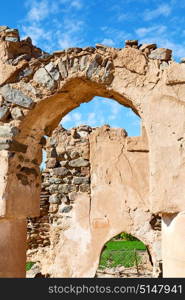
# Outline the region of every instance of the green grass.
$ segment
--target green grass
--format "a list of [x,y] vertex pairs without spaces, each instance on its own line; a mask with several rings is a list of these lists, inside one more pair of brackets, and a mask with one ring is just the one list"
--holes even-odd
[[101,254],[99,266],[100,268],[115,267],[119,265],[126,267],[132,267],[137,263],[138,265],[141,261],[141,258],[135,250],[146,250],[146,246],[140,241],[110,241],[105,244],[105,247]]
[[105,244],[105,246],[106,248],[112,250],[127,250],[131,249],[142,250],[146,250],[146,246],[140,241],[110,241]]
[[35,263],[36,262],[27,262],[26,265],[26,271],[29,271],[31,268]]

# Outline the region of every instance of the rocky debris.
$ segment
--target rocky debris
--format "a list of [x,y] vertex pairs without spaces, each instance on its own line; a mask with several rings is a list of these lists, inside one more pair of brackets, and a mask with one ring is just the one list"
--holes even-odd
[[4,85],[4,86],[0,88],[0,91],[2,95],[7,102],[10,102],[29,109],[33,108],[34,103],[32,99],[24,94],[23,93],[23,92],[17,89],[13,88],[9,85]]
[[157,45],[155,44],[144,44],[140,46],[139,49],[141,51],[147,56],[151,53],[151,51],[155,50],[157,47]]
[[96,44],[96,48],[99,49],[103,50],[104,51],[105,49],[105,52],[107,48],[111,48],[110,47],[102,44]]
[[172,50],[163,48],[158,48],[156,49],[150,52],[152,53],[149,54],[149,58],[154,59],[158,59],[163,61],[167,61],[171,60],[172,52]]
[[142,44],[139,48],[139,50],[144,51],[145,49],[154,50],[158,47],[157,46],[156,44]]
[[138,49],[138,40],[125,40],[125,47],[128,48],[132,47],[136,49]]
[[11,111],[11,115],[13,119],[18,120],[19,120],[23,119],[24,116],[22,110],[18,107],[14,107]]

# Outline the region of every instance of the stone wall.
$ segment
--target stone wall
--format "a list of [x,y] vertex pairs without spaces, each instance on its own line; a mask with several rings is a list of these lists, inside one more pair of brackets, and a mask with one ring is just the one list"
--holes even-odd
[[40,205],[40,217],[32,218],[28,218],[28,235],[27,239],[28,245],[28,249],[32,249],[32,253],[43,247],[48,246],[52,243],[57,241],[50,241],[50,231],[64,230],[68,223],[75,198],[75,194],[78,192],[90,193],[90,177],[89,154],[89,134],[93,129],[88,126],[81,126],[70,130],[66,130],[61,127],[57,128],[51,138],[48,138],[46,147],[47,157],[46,167],[42,172],[42,185]]
[[48,138],[46,146],[47,156],[46,169],[42,172],[41,217],[29,219],[28,226],[28,242],[27,261],[40,261],[41,273],[53,277],[93,277],[96,272],[101,251],[105,243],[119,233],[125,231],[132,234],[143,241],[148,246],[153,262],[154,277],[158,275],[159,271],[160,255],[160,234],[159,217],[152,214],[148,208],[148,195],[149,191],[148,174],[148,150],[147,139],[144,128],[141,137],[128,137],[125,129],[112,129],[108,125],[101,128],[93,128],[84,125],[70,130],[59,127],[54,131],[52,137]]

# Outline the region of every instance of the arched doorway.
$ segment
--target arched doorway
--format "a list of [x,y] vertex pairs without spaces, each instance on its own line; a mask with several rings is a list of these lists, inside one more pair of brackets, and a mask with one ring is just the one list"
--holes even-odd
[[113,277],[117,278],[121,277],[124,278],[139,277],[144,278],[148,277],[151,278],[153,274],[152,273],[152,262],[148,253],[146,245],[138,239],[129,234],[123,232],[113,238],[105,244],[101,253],[99,264],[96,274],[96,277],[102,278],[107,277],[113,278]]

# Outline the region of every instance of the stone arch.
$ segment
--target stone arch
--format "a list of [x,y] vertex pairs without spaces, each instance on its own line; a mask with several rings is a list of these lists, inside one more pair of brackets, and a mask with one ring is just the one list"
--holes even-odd
[[[82,48],[71,48],[64,51],[55,52],[50,55],[33,46],[30,38],[20,41],[18,30],[10,29],[5,26],[0,33],[1,65],[0,91],[2,104],[0,133],[1,143],[1,195],[0,210],[1,220],[0,224],[10,234],[14,221],[19,223],[24,229],[26,216],[33,216],[39,214],[39,197],[40,189],[39,166],[41,159],[41,148],[43,141],[42,135],[50,135],[61,117],[84,101],[88,101],[95,95],[112,98],[132,108],[142,119],[148,136],[150,153],[150,202],[153,212],[169,213],[182,211],[185,207],[185,201],[181,195],[185,195],[185,185],[181,184],[184,178],[184,121],[179,124],[178,120],[184,120],[185,107],[184,102],[185,87],[184,82],[185,71],[183,64],[177,64],[171,60],[171,51],[163,48],[155,49],[156,45],[147,45],[140,47],[134,42],[127,42],[126,48],[116,49],[100,45],[95,48],[91,47]],[[6,253],[4,249],[13,247],[9,238],[7,244],[3,241],[2,253],[6,254],[6,262],[2,262],[2,276],[22,276],[25,271],[17,271],[10,258],[12,253]],[[160,180],[162,188],[157,184]],[[24,246],[22,252],[24,258]],[[25,262],[22,261],[22,269]],[[173,117],[175,112],[177,118]],[[168,182],[166,178],[170,175]],[[173,160],[173,164],[169,164]]]

